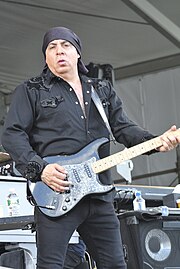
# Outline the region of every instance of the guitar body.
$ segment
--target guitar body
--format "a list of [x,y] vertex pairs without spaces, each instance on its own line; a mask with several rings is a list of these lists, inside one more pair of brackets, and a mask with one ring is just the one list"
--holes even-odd
[[91,165],[99,159],[98,150],[100,146],[109,140],[105,138],[101,138],[94,141],[77,153],[73,155],[69,156],[52,156],[44,158],[48,163],[57,163],[65,168],[68,173],[68,180],[72,182],[72,186],[70,186],[70,190],[63,193],[56,192],[49,187],[41,181],[35,183],[29,182],[29,187],[36,204],[43,213],[51,217],[58,217],[63,215],[67,213],[77,205],[80,200],[84,197],[91,194],[96,194],[105,193],[110,191],[115,187],[112,185],[104,185],[100,182],[97,174],[93,172]]

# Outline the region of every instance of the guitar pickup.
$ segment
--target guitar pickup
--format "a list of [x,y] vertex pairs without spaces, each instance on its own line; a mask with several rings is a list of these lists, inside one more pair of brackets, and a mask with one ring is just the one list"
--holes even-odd
[[72,171],[76,180],[78,183],[82,181],[81,180],[78,173],[76,169],[73,169]]
[[88,177],[91,178],[92,176],[92,174],[90,170],[88,165],[86,164],[85,163],[84,168],[86,172]]

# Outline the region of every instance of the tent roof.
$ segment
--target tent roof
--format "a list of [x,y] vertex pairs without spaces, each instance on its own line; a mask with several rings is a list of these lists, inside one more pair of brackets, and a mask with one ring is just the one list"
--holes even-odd
[[[20,82],[34,75],[39,74],[43,66],[43,57],[41,51],[42,39],[44,34],[50,27],[57,26],[64,26],[70,28],[79,35],[83,44],[83,49],[82,53],[85,64],[91,62],[99,64],[110,64],[120,72],[130,67],[146,62],[160,59],[162,68],[164,63],[168,66],[172,65],[173,58],[173,65],[178,65],[180,42],[177,37],[179,33],[178,30],[180,26],[180,0],[148,0],[149,3],[175,26],[179,26],[174,31],[177,35],[173,38],[178,42],[174,42],[168,37],[173,35],[172,31],[168,36],[162,31],[162,27],[156,27],[159,22],[151,25],[151,20],[139,13],[132,6],[128,5],[130,1],[132,5],[133,0],[93,0],[89,1],[85,0],[42,0],[0,0],[0,34],[1,38],[0,43],[0,87],[11,91]],[[145,0],[138,0],[142,5],[147,4]],[[165,21],[166,26],[165,32],[168,33],[169,28]],[[146,8],[144,13],[141,9],[141,13],[148,14]],[[152,15],[156,15],[152,8]],[[166,63],[162,60],[166,58]]]

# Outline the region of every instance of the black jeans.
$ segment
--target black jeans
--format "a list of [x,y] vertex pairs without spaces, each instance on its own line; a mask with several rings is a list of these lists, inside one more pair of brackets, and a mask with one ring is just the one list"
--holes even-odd
[[77,254],[71,251],[67,250],[65,260],[63,269],[73,269],[75,268],[83,262],[82,258],[78,256],[78,252]]
[[98,269],[127,269],[124,259],[123,249],[121,240],[120,229],[120,224],[115,212],[114,207],[112,203],[90,198],[86,198],[81,201],[66,215],[56,218],[50,218],[43,214],[37,209],[35,213],[36,236],[37,242],[37,269],[63,269],[64,261],[67,249],[68,243],[74,230],[78,231],[86,245],[88,250],[91,254],[96,263]]

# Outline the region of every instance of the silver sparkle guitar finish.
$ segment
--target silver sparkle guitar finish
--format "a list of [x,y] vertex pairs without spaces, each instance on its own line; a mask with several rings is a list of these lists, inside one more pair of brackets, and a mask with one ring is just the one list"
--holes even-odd
[[92,164],[99,159],[98,153],[98,149],[100,146],[108,141],[105,137],[94,141],[80,151],[76,154],[69,156],[52,156],[44,158],[48,163],[57,163],[64,167],[68,173],[68,180],[72,182],[72,186],[70,186],[70,190],[63,193],[56,192],[50,188],[44,183],[41,181],[34,183],[29,182],[29,187],[36,204],[43,213],[47,215],[52,217],[56,217],[61,216],[67,213],[84,197],[91,194],[95,194],[106,193],[112,190],[115,187],[112,185],[104,185],[100,182],[97,174],[93,172],[92,168]]

